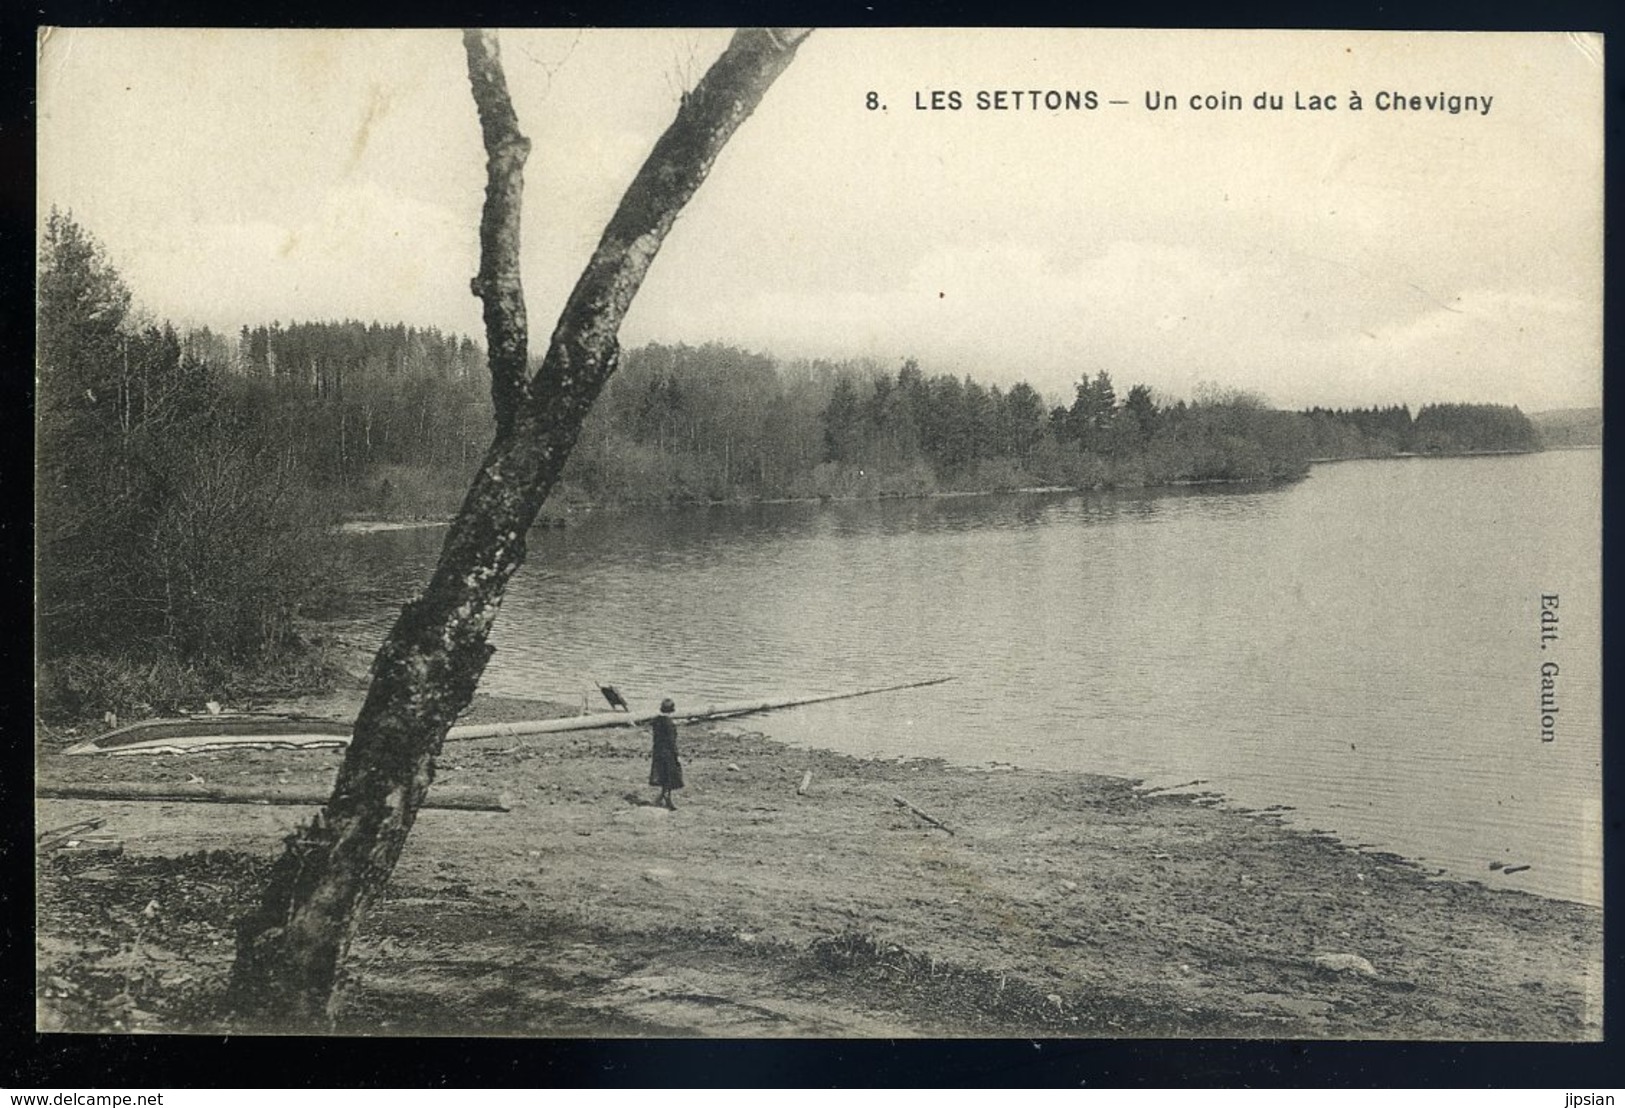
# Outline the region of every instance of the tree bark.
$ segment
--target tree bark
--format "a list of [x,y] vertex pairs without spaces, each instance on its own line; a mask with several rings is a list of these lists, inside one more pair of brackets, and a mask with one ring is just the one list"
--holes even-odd
[[305,1031],[336,1018],[342,962],[367,906],[390,875],[430,785],[445,732],[470,701],[492,652],[487,640],[509,580],[525,561],[525,537],[572,449],[587,413],[618,361],[618,328],[677,214],[704,180],[721,149],[790,61],[808,29],[741,30],[690,94],[634,179],[562,312],[536,377],[526,377],[527,338],[518,263],[522,169],[528,148],[509,99],[494,32],[470,30],[463,36],[488,159],[488,186],[481,227],[481,266],[472,288],[483,302],[497,416],[497,435],[445,540],[438,565],[423,595],[405,607],[378,654],[371,684],[330,800],[320,813],[289,836],[258,907],[240,922],[229,1004],[243,1019],[259,1027]]
[[528,372],[528,328],[519,256],[524,166],[531,148],[529,140],[520,133],[501,62],[495,31],[471,30],[464,35],[469,75],[488,159],[486,192],[480,228],[481,268],[471,283],[471,292],[482,301],[498,439],[510,433],[515,415],[524,397]]

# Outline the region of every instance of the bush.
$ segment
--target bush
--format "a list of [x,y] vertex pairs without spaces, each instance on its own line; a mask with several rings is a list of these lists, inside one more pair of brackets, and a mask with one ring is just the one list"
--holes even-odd
[[95,718],[109,712],[134,719],[201,708],[207,700],[216,697],[217,675],[205,667],[168,657],[139,661],[125,657],[88,653],[64,657],[41,665],[36,693],[38,716],[48,722],[67,722]]
[[1080,449],[1074,444],[1045,439],[1035,452],[1032,467],[1044,484],[1083,489],[1101,488],[1110,483],[1111,471],[1107,463],[1097,455]]
[[897,469],[877,474],[869,474],[874,494],[884,497],[911,497],[928,496],[938,491],[938,485],[933,468],[925,460],[918,460]]
[[340,664],[322,644],[300,643],[280,654],[235,666],[216,661],[186,661],[168,654],[142,658],[102,653],[79,653],[44,662],[39,666],[35,714],[46,723],[63,724],[97,720],[110,711],[129,720],[202,711],[209,700],[236,703],[285,696],[329,693],[345,674]]
[[1012,459],[995,458],[978,461],[960,480],[953,483],[955,488],[967,491],[1011,491],[1032,485],[1032,480],[1019,464]]
[[1144,487],[1149,483],[1147,462],[1143,455],[1137,454],[1120,459],[1114,463],[1111,479],[1111,487],[1121,489],[1135,489]]
[[354,487],[348,499],[349,514],[371,519],[388,520],[446,519],[454,515],[466,495],[472,475],[455,468],[397,465],[382,465],[374,468],[365,480]]

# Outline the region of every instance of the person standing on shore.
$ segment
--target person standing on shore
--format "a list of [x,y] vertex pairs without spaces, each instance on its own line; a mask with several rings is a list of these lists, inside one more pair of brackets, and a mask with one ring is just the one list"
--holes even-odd
[[677,731],[673,717],[675,710],[675,703],[667,697],[660,705],[660,714],[653,721],[653,740],[652,761],[649,780],[650,785],[662,789],[656,803],[670,810],[676,810],[671,797],[672,790],[683,788],[684,783],[677,748]]

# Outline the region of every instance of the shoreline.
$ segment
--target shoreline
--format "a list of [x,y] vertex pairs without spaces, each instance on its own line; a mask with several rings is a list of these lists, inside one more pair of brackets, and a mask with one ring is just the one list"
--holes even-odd
[[[1289,477],[1221,478],[1164,481],[1153,484],[1113,486],[1027,486],[1012,488],[945,490],[917,493],[887,493],[863,496],[814,495],[810,496],[748,497],[677,501],[630,501],[602,504],[588,502],[558,506],[544,505],[536,527],[568,527],[568,515],[646,510],[809,504],[853,504],[1008,495],[1043,495],[1138,492],[1239,485],[1245,486],[1290,484],[1312,476],[1308,469],[1303,474]],[[1555,450],[1599,450],[1601,445],[1544,447],[1538,450],[1490,450],[1442,452],[1402,452],[1382,455],[1310,458],[1309,467],[1343,462],[1514,456],[1521,456]],[[448,515],[441,517],[416,517],[404,520],[355,517],[344,520],[333,528],[337,533],[362,534],[446,526],[455,517]]]
[[[502,787],[518,798],[507,814],[423,812],[384,898],[367,920],[352,956],[357,979],[344,1029],[357,1033],[794,1036],[1026,1035],[1500,1039],[1591,1039],[1601,1036],[1601,910],[1585,905],[1424,875],[1412,861],[1283,825],[1278,814],[1238,811],[1185,792],[1140,789],[1134,781],[1069,772],[870,759],[791,747],[749,730],[747,721],[682,729],[688,783],[673,814],[653,807],[643,730],[455,743],[442,752],[439,780],[449,786]],[[200,891],[196,915],[170,886],[217,890],[234,875],[244,896],[304,811],[233,806],[38,801],[40,828],[101,815],[126,844],[123,857],[82,871],[42,864],[41,974],[90,994],[97,967],[118,952],[77,945],[61,926],[85,911],[79,897],[123,888],[134,920],[149,893],[176,928],[171,964],[183,966],[192,991],[164,989],[161,975],[139,1004],[152,1030],[214,1030],[203,1002],[229,963],[231,905]],[[330,784],[336,752],[239,752],[169,758],[41,759],[40,775],[124,779]],[[469,718],[492,722],[536,716],[536,702],[480,696]],[[89,1030],[71,995],[42,1001],[41,1019]],[[898,798],[947,825],[952,834],[922,820]],[[325,705],[340,715],[348,694]]]
[[1411,459],[1432,459],[1519,456],[1542,453],[1555,449],[1600,449],[1600,445],[1577,447],[1543,447],[1536,449],[1511,449],[1444,451],[1403,451],[1386,454],[1335,456],[1308,459],[1310,466],[1351,461],[1373,461]]
[[[902,501],[921,501],[996,496],[1039,495],[1083,495],[1103,493],[1137,493],[1219,486],[1288,484],[1308,478],[1308,473],[1296,477],[1224,478],[1167,481],[1154,484],[1115,486],[1027,486],[1016,488],[946,490],[918,493],[887,493],[865,496],[744,497],[721,499],[677,501],[629,501],[606,504],[584,503],[558,506],[550,513],[545,504],[534,526],[558,528],[569,526],[568,515],[646,511],[664,511],[703,508],[746,508],[773,505],[863,504]],[[455,517],[450,516],[404,520],[349,518],[333,527],[336,533],[365,534],[448,526]]]

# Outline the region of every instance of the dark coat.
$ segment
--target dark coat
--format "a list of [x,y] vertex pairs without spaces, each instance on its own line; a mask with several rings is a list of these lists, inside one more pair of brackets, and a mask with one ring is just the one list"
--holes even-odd
[[684,785],[682,771],[678,758],[677,739],[677,729],[671,717],[661,714],[653,720],[653,740],[652,761],[649,780],[650,785],[662,788],[681,789]]

